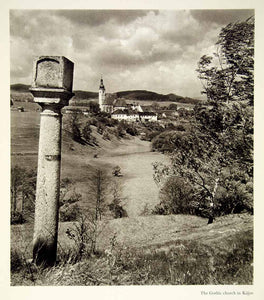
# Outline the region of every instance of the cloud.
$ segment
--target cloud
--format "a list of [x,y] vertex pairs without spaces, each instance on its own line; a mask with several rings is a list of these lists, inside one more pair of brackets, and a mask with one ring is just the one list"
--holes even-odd
[[254,15],[254,10],[252,9],[219,9],[217,10],[191,10],[191,13],[193,17],[197,20],[201,22],[210,23],[216,23],[222,25],[226,25],[229,23],[239,21],[243,21],[250,17]]
[[10,10],[11,83],[27,83],[31,82],[32,62],[34,56],[47,55],[63,55],[75,62],[74,81],[74,88],[87,90],[96,91],[101,74],[103,73],[109,93],[127,89],[146,89],[158,92],[168,93],[172,92],[184,96],[194,96],[200,94],[200,89],[195,72],[197,62],[202,55],[212,51],[223,22],[228,19],[234,20],[240,16],[249,14],[253,11],[209,11],[165,10],[158,11],[144,10],[56,10]]
[[71,21],[78,24],[91,26],[95,27],[112,21],[113,22],[119,25],[123,24],[127,24],[135,20],[135,18],[146,15],[148,12],[148,10],[56,10],[51,12],[59,16],[62,16]]

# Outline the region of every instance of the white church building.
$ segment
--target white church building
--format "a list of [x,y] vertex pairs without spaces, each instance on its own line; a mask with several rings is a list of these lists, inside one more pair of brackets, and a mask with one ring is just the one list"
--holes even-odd
[[99,106],[101,111],[105,112],[110,113],[113,119],[130,121],[135,122],[148,122],[157,121],[157,113],[145,110],[141,105],[135,103],[131,104],[126,103],[125,99],[114,99],[110,97],[106,97],[106,93],[103,81],[103,78],[101,78],[99,89]]

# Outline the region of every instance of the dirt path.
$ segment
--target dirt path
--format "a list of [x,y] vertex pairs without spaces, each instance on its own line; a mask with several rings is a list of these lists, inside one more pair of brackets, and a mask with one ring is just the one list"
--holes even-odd
[[106,153],[98,158],[98,162],[102,165],[107,164],[117,165],[121,167],[123,177],[119,179],[122,183],[123,195],[125,199],[123,205],[127,212],[129,217],[135,217],[141,215],[144,211],[152,209],[158,202],[159,191],[153,179],[153,170],[152,163],[156,161],[164,162],[168,159],[164,155],[150,151],[150,143],[136,138],[133,140],[128,142],[124,142],[124,144],[117,148],[111,151]]

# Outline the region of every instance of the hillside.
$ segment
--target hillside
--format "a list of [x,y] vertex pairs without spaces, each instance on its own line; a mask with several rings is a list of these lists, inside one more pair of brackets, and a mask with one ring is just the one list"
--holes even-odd
[[10,87],[11,93],[14,92],[21,92],[26,93],[24,92],[29,92],[30,85],[20,84],[12,84]]
[[195,99],[181,96],[170,93],[170,94],[165,95],[149,91],[143,90],[133,90],[129,91],[124,91],[118,92],[116,93],[118,98],[133,99],[138,100],[136,101],[149,100],[160,102],[169,101],[174,102],[195,104],[201,100],[199,100]]
[[[141,285],[152,285],[237,284],[252,284],[253,272],[253,216],[246,214],[229,215],[217,218],[213,224],[207,225],[207,219],[196,216],[184,215],[152,215],[151,211],[158,201],[158,189],[153,180],[152,161],[163,161],[167,158],[160,153],[150,152],[149,143],[136,138],[104,140],[93,125],[93,134],[96,138],[99,146],[84,146],[72,141],[67,131],[63,130],[62,141],[62,177],[71,179],[77,192],[83,196],[80,205],[83,211],[90,206],[90,191],[87,183],[92,170],[97,167],[110,171],[118,164],[121,168],[122,176],[117,178],[122,188],[122,205],[127,212],[128,217],[110,220],[107,216],[98,223],[96,242],[98,252],[94,255],[89,255],[89,243],[85,244],[88,252],[80,259],[75,259],[76,250],[80,249],[80,238],[89,239],[92,231],[87,230],[80,236],[75,229],[83,223],[69,222],[59,222],[58,263],[55,267],[44,270],[28,263],[32,253],[32,243],[33,223],[11,226],[11,285]],[[17,162],[21,166],[36,167],[38,142],[39,113],[26,112],[22,114],[13,111],[11,134],[12,164]],[[77,233],[77,239],[71,239],[67,232]],[[94,153],[99,154],[95,159]]]
[[[88,257],[76,263],[63,263],[45,271],[36,269],[31,276],[25,276],[23,272],[11,273],[12,285],[125,285],[151,285],[170,284],[174,285],[237,284],[252,284],[253,268],[253,217],[247,214],[231,215],[218,218],[213,224],[207,225],[206,220],[199,217],[185,215],[151,216],[117,219],[101,224],[97,241],[99,253],[98,257]],[[20,249],[28,259],[32,253],[31,242],[33,228],[32,224],[12,226],[12,247]],[[68,238],[66,232],[75,228],[74,223],[65,222],[59,224],[59,254],[66,259],[67,251],[76,245],[73,240]]]
[[87,91],[78,90],[74,91],[75,96],[74,97],[75,100],[90,99],[98,98],[98,92],[93,92]]
[[[166,95],[157,93],[151,91],[143,90],[132,90],[128,91],[121,91],[114,93],[108,95],[113,95],[118,98],[130,99],[140,101],[146,101],[169,102],[167,101],[173,102],[184,103],[195,104],[202,100],[200,100],[182,96],[176,95],[172,93]],[[98,99],[98,92],[85,91],[79,90],[75,90],[74,93],[75,95],[73,99],[75,100]],[[29,85],[19,84],[12,84],[11,87],[11,94],[15,94],[17,99],[19,93],[27,93],[30,95],[29,98],[32,97],[29,91]]]

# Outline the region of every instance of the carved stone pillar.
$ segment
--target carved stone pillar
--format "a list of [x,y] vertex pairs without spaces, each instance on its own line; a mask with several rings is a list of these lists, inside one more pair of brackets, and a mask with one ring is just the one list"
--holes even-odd
[[34,237],[33,238],[33,259],[37,264],[52,265],[56,262],[58,227],[59,199],[60,191],[61,142],[61,131],[62,119],[61,108],[68,104],[69,100],[73,95],[72,91],[73,69],[73,63],[64,57],[52,56],[42,56],[34,60],[33,77],[33,82],[30,90],[34,97],[34,101],[42,107],[40,122],[37,183],[35,209]]

